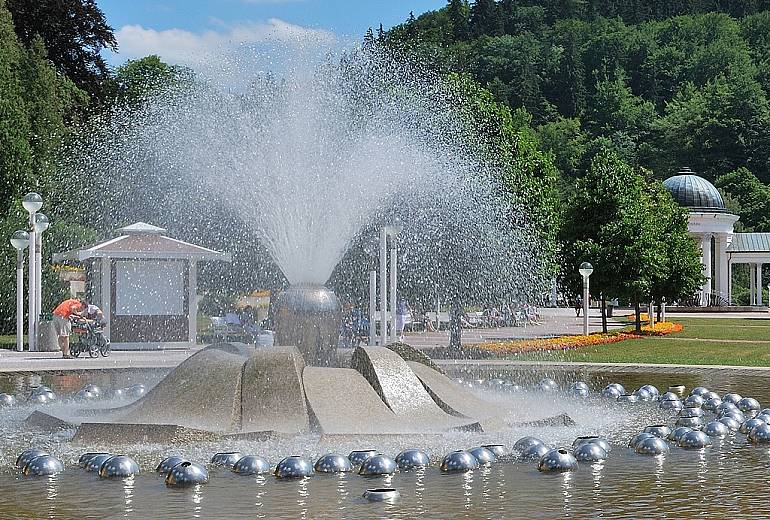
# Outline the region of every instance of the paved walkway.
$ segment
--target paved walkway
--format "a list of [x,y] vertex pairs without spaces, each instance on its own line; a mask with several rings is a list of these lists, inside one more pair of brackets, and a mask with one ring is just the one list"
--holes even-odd
[[448,367],[453,365],[474,366],[488,368],[514,368],[531,370],[536,369],[558,371],[577,371],[643,373],[652,371],[660,373],[689,373],[738,372],[749,372],[756,375],[770,376],[770,367],[733,366],[729,365],[679,365],[673,364],[613,363],[562,362],[493,360],[434,360],[438,365]]
[[63,359],[60,353],[52,352],[34,352],[0,351],[0,373],[17,372],[37,372],[80,371],[91,370],[169,368],[173,368],[202,347],[198,346],[187,349],[179,349],[159,351],[113,351],[109,357],[90,358],[82,355],[78,358],[72,359]]

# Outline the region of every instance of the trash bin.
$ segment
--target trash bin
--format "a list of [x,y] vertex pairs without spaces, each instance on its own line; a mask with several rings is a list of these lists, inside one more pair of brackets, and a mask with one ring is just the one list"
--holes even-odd
[[58,339],[53,321],[53,315],[49,313],[50,314],[41,314],[39,319],[38,326],[37,349],[38,351],[47,352],[55,352],[59,350]]
[[611,303],[607,303],[606,308],[606,316],[609,317],[613,317],[613,313],[614,305]]

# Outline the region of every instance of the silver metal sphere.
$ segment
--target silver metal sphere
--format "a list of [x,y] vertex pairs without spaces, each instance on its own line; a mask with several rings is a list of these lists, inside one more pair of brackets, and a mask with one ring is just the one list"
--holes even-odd
[[354,450],[349,454],[348,458],[353,466],[360,466],[364,461],[370,457],[377,455],[379,452],[375,450]]
[[749,397],[743,397],[737,404],[739,409],[746,414],[750,414],[753,416],[758,414],[761,408],[760,403],[756,399]]
[[429,458],[427,454],[417,449],[409,449],[401,452],[396,456],[395,460],[400,470],[407,470],[420,468],[428,466],[430,462]]
[[636,444],[634,449],[637,454],[652,455],[660,455],[668,452],[669,448],[668,444],[662,438],[656,437],[646,438]]
[[104,394],[101,388],[95,384],[91,383],[87,383],[89,384],[84,385],[82,389],[90,392],[97,398],[101,398]]
[[597,462],[605,460],[607,457],[607,452],[598,444],[590,442],[586,442],[579,445],[573,449],[573,455],[577,461],[584,462]]
[[578,468],[578,461],[566,448],[550,449],[540,460],[538,466],[538,470],[542,472],[562,472],[573,471]]
[[672,410],[678,412],[682,410],[684,406],[680,399],[666,399],[660,401],[659,407],[664,410]]
[[45,476],[54,475],[65,470],[62,462],[55,457],[50,455],[41,455],[29,461],[23,468],[23,474],[26,476]]
[[686,408],[701,408],[705,401],[700,395],[691,395],[686,398],[683,403]]
[[96,399],[96,395],[89,391],[84,389],[80,389],[75,395],[74,393],[73,399],[80,401],[87,401]]
[[621,395],[616,399],[620,402],[635,403],[639,401],[640,401],[640,397],[635,393],[633,394],[623,394]]
[[716,413],[720,413],[728,411],[731,411],[740,412],[740,411],[735,403],[729,402],[723,400],[721,404],[719,404],[716,408]]
[[751,418],[753,419],[748,419],[742,423],[739,429],[739,433],[748,434],[753,428],[762,424],[767,424],[763,421],[755,418]]
[[509,392],[517,392],[521,391],[521,386],[511,381],[505,381],[503,385],[504,390],[508,391]]
[[569,389],[569,393],[577,397],[586,397],[590,394],[590,390],[588,386],[585,382],[580,381],[573,383]]
[[136,398],[143,397],[146,393],[146,388],[144,384],[137,384],[130,386],[127,390],[130,395]]
[[519,458],[520,460],[525,461],[540,460],[545,454],[552,449],[543,444],[530,446],[520,453]]
[[702,406],[703,409],[711,412],[716,413],[717,411],[717,407],[722,403],[721,398],[717,396],[718,397],[712,397],[705,401]]
[[16,466],[18,469],[22,469],[33,459],[39,456],[48,455],[46,451],[36,448],[32,448],[25,450],[17,457],[16,462]]
[[549,392],[558,390],[558,385],[555,380],[549,378],[545,378],[537,383],[536,388],[542,391]]
[[646,427],[643,431],[651,434],[662,439],[667,439],[671,432],[672,431],[670,427],[666,425],[652,425]]
[[50,401],[49,400],[46,394],[34,394],[29,397],[28,402],[30,404],[37,405],[41,405],[46,404]]
[[673,442],[678,443],[684,435],[689,432],[693,431],[692,428],[686,427],[678,427],[674,429],[669,435],[667,439]]
[[770,414],[767,414],[761,413],[757,415],[753,418],[759,419],[769,424],[770,424]]
[[513,451],[520,452],[520,453],[532,446],[537,445],[543,445],[544,443],[543,441],[537,438],[531,436],[527,436],[521,438],[516,441],[513,447]]
[[770,443],[770,425],[766,423],[761,423],[750,430],[747,437],[750,442],[758,444],[765,444]]
[[609,385],[603,389],[601,393],[601,397],[616,399],[621,395],[623,395],[626,391],[622,391],[615,386]]
[[187,460],[181,457],[177,456],[169,456],[161,461],[156,468],[157,473],[165,476],[177,465],[183,462],[186,462]]
[[16,405],[16,399],[13,395],[5,393],[0,393],[0,407],[7,407]]
[[603,449],[608,453],[610,453],[612,449],[610,444],[606,439],[596,436],[582,436],[578,437],[574,440],[572,445],[573,449],[583,444],[587,443],[591,443],[599,445]]
[[702,386],[698,386],[700,387],[696,387],[691,390],[690,395],[702,396],[704,394],[709,392],[709,390]]
[[239,459],[240,459],[244,456],[239,452],[218,452],[211,457],[210,463],[216,466],[223,466],[231,469]]
[[655,438],[655,436],[650,433],[639,433],[630,440],[628,444],[629,448],[635,449],[638,444],[644,440],[650,438]]
[[101,467],[105,461],[109,460],[113,455],[109,453],[103,453],[92,456],[87,462],[84,468],[87,472],[94,472],[98,473],[100,471]]
[[728,393],[721,397],[723,402],[728,402],[737,405],[738,403],[742,398],[743,397],[739,395],[741,394],[733,393]]
[[89,462],[94,456],[101,455],[107,455],[111,456],[111,454],[107,452],[88,452],[83,454],[79,457],[78,464],[80,468],[86,468]]
[[283,479],[302,478],[307,477],[313,474],[313,469],[310,463],[298,456],[290,456],[281,460],[276,467],[274,473],[276,477]]
[[715,420],[706,424],[702,431],[710,437],[714,437],[721,438],[727,436],[730,432],[730,428],[723,423],[717,420]]
[[718,418],[717,421],[723,424],[732,432],[737,432],[739,429],[742,423],[730,416],[723,416],[725,417]]
[[724,417],[728,417],[732,418],[740,423],[746,422],[747,418],[742,412],[736,411],[727,411],[725,412],[721,412],[717,414],[717,419],[720,419]]
[[314,463],[314,470],[319,473],[338,473],[353,471],[353,466],[349,459],[343,455],[334,453],[330,453],[322,456]]
[[623,385],[622,385],[618,383],[609,383],[605,388],[605,390],[610,389],[614,391],[617,391],[619,395],[628,393]]
[[645,384],[639,388],[645,390],[655,398],[657,399],[660,395],[660,392],[658,388],[653,385],[649,384]]
[[639,400],[644,401],[650,401],[654,399],[654,396],[647,390],[643,388],[638,388],[640,389],[635,390],[632,395],[636,396]]
[[506,454],[506,450],[504,445],[498,444],[487,444],[482,446],[493,452],[497,458],[501,457],[505,455]]
[[392,488],[375,488],[373,489],[368,489],[364,492],[363,497],[372,502],[388,502],[398,500],[400,497],[400,493],[396,489]]
[[664,393],[659,396],[659,401],[668,400],[681,400],[678,394],[669,391]]
[[478,460],[479,465],[488,465],[495,461],[496,457],[494,453],[486,448],[479,446],[481,447],[476,447],[466,450]]
[[574,388],[578,388],[583,389],[587,391],[591,391],[587,383],[582,381],[578,381],[574,383],[573,383],[570,388],[572,389]]
[[686,407],[679,412],[679,417],[685,418],[702,417],[706,414],[703,409],[699,408]]
[[126,399],[129,395],[129,393],[127,389],[119,388],[111,391],[110,395],[112,399],[121,400]]
[[[242,475],[256,475],[270,472],[270,465],[268,461],[258,456],[249,455],[241,458],[233,465],[232,470],[235,473]],[[336,455],[346,462],[351,470],[352,467],[347,459],[344,456]]]
[[441,471],[446,472],[464,472],[477,469],[479,466],[478,460],[473,455],[466,451],[462,450],[458,450],[445,455],[441,463]]
[[385,455],[380,454],[367,458],[362,464],[358,472],[361,475],[367,476],[386,475],[391,475],[397,471],[398,467],[396,461]]
[[167,474],[165,480],[166,485],[172,487],[183,487],[207,483],[209,479],[208,473],[205,467],[196,463],[188,461],[184,461],[174,466]]
[[116,455],[106,460],[102,465],[99,471],[99,476],[102,478],[124,478],[132,476],[139,473],[140,471],[139,465],[130,457],[123,455]]
[[708,401],[709,399],[718,398],[721,403],[721,397],[716,392],[710,391],[700,395],[704,400],[704,401]]
[[770,408],[765,408],[760,411],[760,414],[770,415]]
[[687,433],[679,440],[678,445],[680,448],[689,449],[700,449],[711,446],[712,444],[710,437],[701,431],[694,430]]
[[41,385],[36,387],[32,390],[31,395],[40,395],[44,394],[53,393],[52,389],[51,388],[44,385]]
[[705,422],[702,417],[679,417],[675,423],[675,427],[686,427],[690,428],[694,430],[701,430]]

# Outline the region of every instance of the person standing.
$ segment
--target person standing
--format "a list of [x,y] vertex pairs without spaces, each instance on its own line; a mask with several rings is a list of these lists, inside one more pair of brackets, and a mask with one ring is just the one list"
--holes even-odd
[[77,299],[67,299],[60,303],[53,311],[54,325],[57,334],[59,347],[61,348],[63,358],[67,359],[74,358],[70,354],[69,337],[71,334],[71,324],[70,317],[73,315],[82,316],[88,307],[85,301]]
[[405,325],[407,321],[411,321],[411,310],[406,300],[401,299],[397,302],[396,313],[396,329],[399,336],[399,341],[403,341],[404,339],[403,333]]

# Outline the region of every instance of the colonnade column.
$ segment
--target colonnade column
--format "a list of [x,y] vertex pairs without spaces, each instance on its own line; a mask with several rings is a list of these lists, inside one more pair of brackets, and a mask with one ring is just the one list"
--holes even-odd
[[757,306],[762,306],[763,302],[762,271],[762,263],[756,263],[756,284],[755,282],[756,289],[756,296],[755,301]]
[[749,263],[749,277],[750,281],[749,294],[750,298],[749,299],[749,305],[753,306],[756,305],[756,280],[755,263]]
[[704,233],[701,241],[703,264],[703,272],[705,279],[702,289],[703,294],[702,301],[702,305],[709,305],[709,295],[712,291],[711,256],[711,245],[712,233]]

